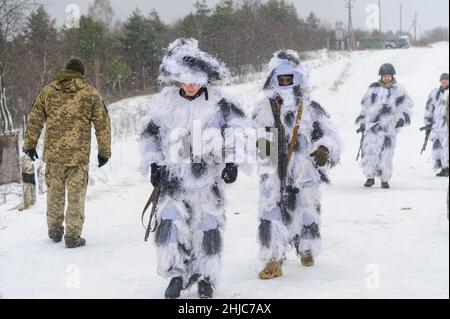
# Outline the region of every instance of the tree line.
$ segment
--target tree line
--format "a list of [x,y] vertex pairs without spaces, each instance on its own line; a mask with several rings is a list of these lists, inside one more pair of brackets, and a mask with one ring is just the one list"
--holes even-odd
[[214,7],[208,6],[204,0],[196,2],[191,13],[173,24],[163,23],[156,10],[144,15],[138,8],[124,21],[117,21],[114,11],[109,0],[94,0],[86,15],[81,16],[78,28],[59,27],[43,6],[34,6],[31,0],[0,0],[0,72],[6,91],[6,96],[16,125],[21,123],[24,114],[28,114],[36,96],[43,86],[49,83],[69,58],[79,56],[86,64],[88,81],[99,89],[108,101],[128,96],[152,93],[158,88],[157,82],[158,69],[166,46],[178,37],[193,37],[199,40],[201,48],[222,59],[237,76],[250,71],[259,71],[276,49],[289,48],[300,51],[307,51],[325,48],[334,42],[334,29],[321,21],[313,12],[301,18],[294,5],[283,0],[223,0]]

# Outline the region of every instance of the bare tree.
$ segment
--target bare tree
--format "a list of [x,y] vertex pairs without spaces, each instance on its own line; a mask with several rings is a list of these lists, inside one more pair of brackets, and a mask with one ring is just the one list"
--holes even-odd
[[112,27],[112,23],[114,16],[114,11],[109,0],[95,0],[94,5],[90,6],[88,12],[90,13],[87,15],[95,21],[102,22],[108,28]]
[[12,120],[10,111],[7,105],[5,72],[8,64],[8,54],[9,44],[13,37],[17,35],[22,26],[26,12],[32,4],[32,0],[0,0],[0,77],[0,105],[1,109],[0,116],[0,123],[2,124],[1,131],[7,131],[12,129]]
[[32,4],[32,0],[0,0],[0,50],[6,49],[7,43],[21,28],[25,16],[25,12],[29,9]]

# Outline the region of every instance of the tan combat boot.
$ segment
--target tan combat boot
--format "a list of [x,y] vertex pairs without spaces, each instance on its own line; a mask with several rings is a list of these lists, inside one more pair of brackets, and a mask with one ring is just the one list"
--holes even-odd
[[265,268],[259,274],[259,278],[263,280],[268,280],[283,276],[282,267],[282,262],[273,260],[273,261],[268,262]]
[[310,267],[314,266],[315,263],[314,258],[311,252],[309,250],[302,253],[300,253],[301,261],[302,265],[306,267]]

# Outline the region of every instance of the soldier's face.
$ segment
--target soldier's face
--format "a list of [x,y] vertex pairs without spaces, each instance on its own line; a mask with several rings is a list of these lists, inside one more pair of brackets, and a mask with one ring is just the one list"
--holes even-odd
[[294,75],[290,74],[292,75],[282,75],[278,76],[278,82],[280,87],[284,87],[291,86],[293,85],[294,77]]
[[382,79],[383,83],[391,83],[393,80],[393,76],[391,75],[386,75],[382,76]]
[[183,89],[187,96],[192,97],[196,95],[202,87],[202,86],[194,84],[181,84],[182,89]]
[[449,87],[449,80],[441,80],[440,83],[441,83],[441,87],[444,89],[448,89]]

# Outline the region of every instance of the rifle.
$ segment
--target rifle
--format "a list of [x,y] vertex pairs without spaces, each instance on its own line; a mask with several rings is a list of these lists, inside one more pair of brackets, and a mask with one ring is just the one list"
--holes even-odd
[[290,142],[288,151],[286,148],[285,137],[285,130],[280,119],[281,109],[281,103],[276,99],[271,99],[270,102],[275,122],[275,125],[278,130],[278,173],[280,180],[280,201],[278,204],[281,210],[283,221],[286,224],[291,223],[292,219],[288,212],[286,200],[287,174],[288,167],[298,138],[298,134],[303,110],[303,106],[300,98],[298,109],[295,126],[293,131],[293,135]]
[[147,228],[145,225],[144,227],[146,230],[144,239],[147,243],[150,233],[155,232],[158,224],[156,218],[155,220],[156,211],[160,196],[162,191],[162,187],[166,173],[164,166],[162,170],[160,183],[154,188],[143,210],[141,217],[141,221],[144,226],[144,223],[144,218],[146,211],[152,204],[152,208]]
[[425,150],[426,150],[429,138],[431,134],[431,129],[430,131],[429,126],[425,126],[421,128],[420,127],[420,131],[426,131],[425,139],[424,144],[423,146],[420,154],[422,155]]
[[356,161],[360,160],[359,159],[362,155],[362,150],[365,137],[365,129],[364,129],[361,127],[356,131],[358,135],[360,133],[362,134],[361,138],[360,145],[357,156]]

